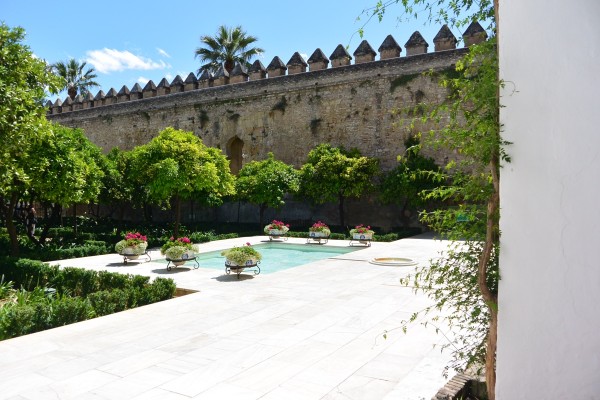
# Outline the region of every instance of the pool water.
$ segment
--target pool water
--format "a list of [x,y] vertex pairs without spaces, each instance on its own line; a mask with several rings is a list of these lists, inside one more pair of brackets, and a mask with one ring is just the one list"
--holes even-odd
[[[266,243],[252,246],[261,253],[262,259],[259,265],[261,270],[261,274],[266,274],[288,269],[301,265],[345,254],[360,249],[355,247],[344,247],[318,246],[307,244]],[[225,270],[225,257],[221,255],[221,250],[197,254],[196,258],[201,268],[207,268]],[[193,261],[186,263],[186,266],[196,265]],[[157,262],[166,263],[166,259],[157,260]]]

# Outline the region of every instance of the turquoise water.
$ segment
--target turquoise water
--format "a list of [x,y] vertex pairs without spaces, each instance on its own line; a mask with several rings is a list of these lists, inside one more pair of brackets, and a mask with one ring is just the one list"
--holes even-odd
[[[271,273],[295,267],[301,265],[324,259],[345,254],[360,249],[355,247],[343,247],[319,246],[308,244],[265,243],[252,246],[262,254],[262,259],[259,265],[262,273]],[[224,271],[225,267],[225,257],[221,255],[221,251],[214,251],[210,252],[197,254],[197,260],[201,268],[219,269]],[[186,263],[187,268],[196,264],[193,261]],[[163,258],[157,262],[168,263]]]

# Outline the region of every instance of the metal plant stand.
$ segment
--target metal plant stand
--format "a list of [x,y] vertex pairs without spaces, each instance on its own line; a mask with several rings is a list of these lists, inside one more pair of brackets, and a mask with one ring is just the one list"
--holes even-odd
[[371,246],[371,244],[372,238],[352,238],[349,243],[350,246],[358,245],[362,245],[367,247]]
[[278,240],[288,241],[288,237],[286,235],[286,234],[275,235],[273,234],[268,234],[269,238],[269,241]]
[[136,260],[141,256],[145,256],[148,258],[146,262],[150,262],[151,260],[151,258],[148,252],[146,251],[145,250],[143,254],[136,255],[132,254],[120,254],[122,253],[118,254],[123,257],[123,263],[126,264],[127,264],[128,260]]
[[309,235],[307,239],[307,244],[325,244],[327,243],[330,236],[331,235],[323,236],[319,236],[314,234],[314,232],[309,232]]
[[[199,268],[199,262],[198,262],[196,257],[189,257],[191,258],[183,259],[175,259],[165,258],[168,262],[167,266],[167,270],[169,271],[173,268],[176,268],[180,266],[185,264],[188,261],[193,261],[197,264],[193,266],[194,270]],[[171,268],[171,264],[172,262],[173,266]]]
[[237,274],[237,279],[239,279],[240,275],[245,269],[249,269],[253,271],[255,276],[256,275],[260,274],[260,268],[258,264],[260,264],[260,260],[254,263],[249,263],[245,265],[241,266],[237,265],[231,265],[227,260],[225,263],[225,271],[228,276],[232,272]]

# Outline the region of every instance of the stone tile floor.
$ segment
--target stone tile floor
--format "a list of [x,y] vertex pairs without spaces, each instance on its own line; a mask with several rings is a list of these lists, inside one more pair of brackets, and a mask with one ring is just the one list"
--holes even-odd
[[[400,285],[399,280],[414,268],[372,265],[367,261],[375,257],[408,257],[424,265],[449,243],[425,238],[412,238],[389,243],[373,243],[370,248],[271,274],[232,276],[225,275],[224,270],[179,268],[167,272],[165,264],[131,261],[127,264],[116,254],[60,261],[60,265],[173,278],[179,288],[191,289],[197,292],[171,300],[59,328],[0,342],[0,399],[76,399],[80,400],[123,399],[242,399],[327,400],[342,399],[429,400],[447,380],[441,375],[450,355],[436,347],[446,340],[432,328],[413,324],[405,335],[399,328],[401,321],[430,304],[426,297]],[[254,244],[266,239],[262,236],[201,244],[201,251],[210,251],[250,242]],[[331,240],[326,246],[347,246],[348,242]],[[307,243],[301,239],[290,238],[289,243]],[[155,249],[151,254],[153,261],[161,257]]]

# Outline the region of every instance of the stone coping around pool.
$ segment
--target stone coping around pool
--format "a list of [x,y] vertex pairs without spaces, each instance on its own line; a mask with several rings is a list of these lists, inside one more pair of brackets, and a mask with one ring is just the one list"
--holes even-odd
[[[165,265],[155,261],[165,257],[160,254],[160,248],[147,249],[152,259],[151,263],[143,260],[130,261],[125,265],[122,258],[117,253],[48,262],[53,265],[57,264],[63,267],[78,267],[82,268],[148,276],[152,279],[159,277],[166,277],[174,279],[178,288],[193,290],[200,290],[208,284],[222,283],[216,279],[225,274],[224,270],[201,268],[195,269],[186,265],[167,271]],[[338,261],[350,261],[364,263],[365,268],[389,268],[389,267],[370,264],[369,261],[375,258],[388,257],[399,257],[412,259],[419,265],[426,265],[430,259],[437,255],[422,251],[430,247],[440,247],[439,243],[446,242],[430,239],[412,239],[408,238],[392,242],[373,242],[372,246],[359,249],[349,253],[339,255],[319,262],[320,264]],[[244,237],[208,242],[200,244],[200,253],[219,251],[248,243],[252,245],[269,243],[267,235]],[[317,246],[334,247],[348,247],[349,240],[330,240],[329,242]],[[283,244],[293,244],[316,247],[314,244],[306,244],[305,238],[291,238]],[[415,267],[402,267],[402,273],[413,271]],[[265,279],[268,275],[261,275],[260,279]],[[282,271],[274,275],[286,272]]]

